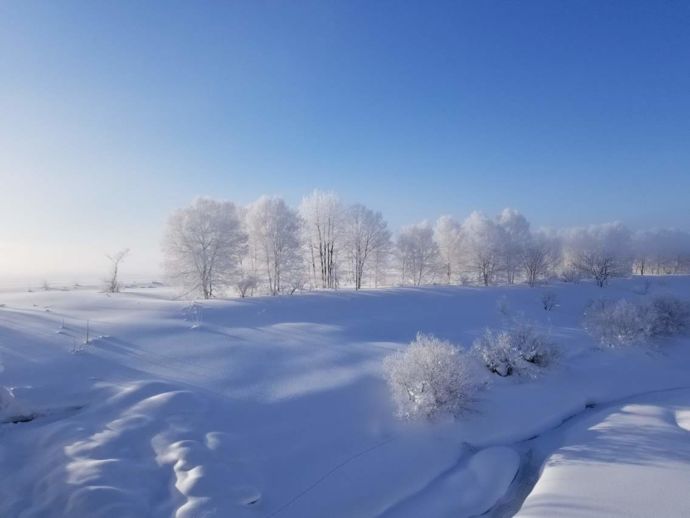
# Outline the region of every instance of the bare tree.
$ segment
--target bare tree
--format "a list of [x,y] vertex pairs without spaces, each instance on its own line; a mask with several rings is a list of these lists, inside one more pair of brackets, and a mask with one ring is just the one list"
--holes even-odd
[[246,251],[247,237],[243,230],[234,204],[226,201],[221,202],[206,198],[198,198],[189,207],[175,211],[168,220],[166,236],[164,240],[165,268],[167,274],[174,282],[178,282],[191,292],[197,292],[206,299],[214,297],[218,290],[229,286],[236,280],[241,259]]
[[121,263],[123,262],[129,253],[130,249],[123,249],[105,257],[109,259],[111,266],[109,275],[106,281],[106,291],[109,293],[117,293],[120,291],[121,287],[119,280],[119,272]]
[[380,251],[388,248],[391,236],[386,223],[380,212],[375,212],[360,204],[355,204],[348,208],[345,219],[344,230],[344,247],[351,265],[355,289],[361,289],[364,275],[371,259]]
[[338,288],[337,264],[338,248],[342,232],[343,207],[339,199],[334,193],[327,193],[316,190],[303,199],[299,209],[302,218],[305,241],[309,251],[314,284],[326,288]]

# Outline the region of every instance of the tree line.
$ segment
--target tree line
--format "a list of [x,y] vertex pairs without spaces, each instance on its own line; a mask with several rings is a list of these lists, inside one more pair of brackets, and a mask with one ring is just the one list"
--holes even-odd
[[317,190],[304,197],[298,208],[292,208],[280,197],[263,196],[246,207],[207,198],[198,198],[189,206],[175,211],[168,220],[163,245],[165,273],[171,282],[184,288],[187,293],[212,298],[234,289],[241,297],[257,294],[290,294],[304,289],[351,287],[356,288],[398,285],[526,283],[534,286],[555,276],[568,282],[590,277],[602,288],[612,276],[632,275],[690,273],[690,233],[666,229],[633,233],[620,222],[557,230],[534,230],[524,215],[514,209],[506,209],[494,218],[474,211],[463,222],[444,215],[433,223],[426,221],[403,227],[394,237],[381,213],[359,204],[346,205],[335,193]]

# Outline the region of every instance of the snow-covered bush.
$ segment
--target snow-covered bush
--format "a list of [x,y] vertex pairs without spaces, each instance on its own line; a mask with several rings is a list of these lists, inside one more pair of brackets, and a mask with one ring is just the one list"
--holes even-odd
[[258,278],[253,275],[244,275],[236,280],[235,286],[241,298],[245,298],[249,293],[257,288],[258,284]]
[[555,355],[555,350],[553,345],[546,336],[538,332],[530,324],[518,323],[512,329],[496,331],[487,329],[485,333],[475,341],[472,350],[490,371],[503,377],[524,374],[532,375],[536,374],[536,367],[544,367],[551,363]]
[[585,329],[601,343],[610,346],[620,346],[643,342],[655,337],[676,335],[686,332],[690,327],[690,303],[670,296],[655,297],[650,303],[636,303],[623,299],[617,301],[603,300],[598,300],[589,304],[585,311],[584,324]]
[[527,363],[541,367],[545,367],[552,363],[555,357],[556,353],[554,345],[546,335],[538,331],[531,325],[524,323],[517,323],[508,333],[511,342],[513,346],[519,353],[521,358]]
[[517,367],[522,361],[518,352],[512,345],[510,338],[507,332],[503,331],[494,331],[487,329],[484,334],[474,342],[473,351],[477,355],[490,371],[504,377],[512,375]]
[[541,298],[541,302],[544,310],[549,311],[553,310],[558,304],[558,299],[557,295],[553,292],[545,292]]
[[686,301],[670,296],[660,296],[653,299],[650,305],[653,314],[652,331],[652,336],[670,336],[684,333],[690,330],[690,302]]
[[467,355],[450,343],[430,335],[418,334],[415,340],[404,350],[385,358],[384,365],[385,374],[400,416],[408,419],[423,418],[430,419],[442,414],[457,415],[467,403],[475,388],[472,365]]
[[628,345],[645,341],[651,337],[652,331],[652,324],[651,313],[645,305],[637,304],[624,299],[614,301],[601,299],[590,302],[585,311],[583,324],[587,332],[603,344],[612,347]]
[[561,270],[560,274],[560,278],[562,282],[571,283],[578,283],[582,278],[581,274],[579,270],[571,266],[567,266]]

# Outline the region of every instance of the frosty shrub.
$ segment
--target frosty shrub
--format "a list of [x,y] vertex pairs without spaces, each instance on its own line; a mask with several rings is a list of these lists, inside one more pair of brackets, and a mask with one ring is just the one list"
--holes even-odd
[[645,341],[652,336],[652,324],[651,313],[645,305],[637,304],[624,299],[616,301],[606,300],[595,300],[587,306],[584,316],[584,327],[588,333],[604,345],[614,347],[628,345]]
[[248,294],[257,288],[258,284],[258,278],[253,275],[244,275],[236,280],[235,286],[241,298],[245,298]]
[[477,339],[474,343],[473,350],[490,371],[504,377],[512,375],[518,365],[522,361],[516,349],[512,346],[510,338],[507,332],[503,331],[493,331],[487,329],[483,336]]
[[541,301],[543,307],[545,311],[550,311],[554,309],[558,304],[558,300],[557,295],[553,292],[545,292],[542,296]]
[[487,329],[483,336],[475,341],[472,350],[490,371],[503,377],[522,374],[535,375],[537,367],[545,367],[551,363],[555,356],[555,350],[553,345],[546,336],[537,331],[530,325],[518,322],[514,327],[508,330],[495,331]]
[[467,361],[467,355],[448,342],[430,335],[418,334],[414,341],[404,350],[396,353],[385,359],[384,366],[386,377],[400,416],[404,418],[415,419],[421,418],[430,419],[442,414],[456,416],[467,402],[475,387],[473,380],[471,363]]
[[670,296],[660,296],[654,298],[650,305],[653,318],[651,332],[653,336],[671,336],[685,333],[690,330],[690,302],[686,301]]
[[529,364],[541,367],[546,367],[554,360],[556,353],[554,345],[545,334],[539,332],[531,325],[524,323],[517,323],[508,333],[512,345],[519,353],[521,359]]
[[594,301],[586,308],[584,318],[584,328],[602,344],[610,346],[622,346],[643,342],[656,337],[671,336],[684,333],[690,330],[690,303],[670,296],[655,297],[648,303],[636,303],[623,299],[617,301],[601,300]]
[[575,268],[571,266],[563,269],[560,273],[560,277],[561,281],[568,283],[578,283],[581,279],[581,275],[580,271]]

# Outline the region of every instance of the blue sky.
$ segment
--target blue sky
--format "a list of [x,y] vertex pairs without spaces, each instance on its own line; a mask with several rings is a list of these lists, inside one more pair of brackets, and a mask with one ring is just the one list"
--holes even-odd
[[446,213],[463,217],[475,208],[492,214],[509,205],[523,211],[535,226],[567,226],[619,219],[634,227],[675,226],[690,230],[690,2],[654,1],[488,1],[420,2],[387,1],[107,2],[4,2],[0,4],[0,177],[2,181],[0,247],[4,270],[61,270],[81,259],[75,270],[91,268],[109,250],[129,245],[136,268],[157,270],[159,240],[167,213],[200,194],[247,203],[263,193],[284,195],[293,205],[312,188],[337,190],[346,201],[359,201],[382,211],[393,227]]

